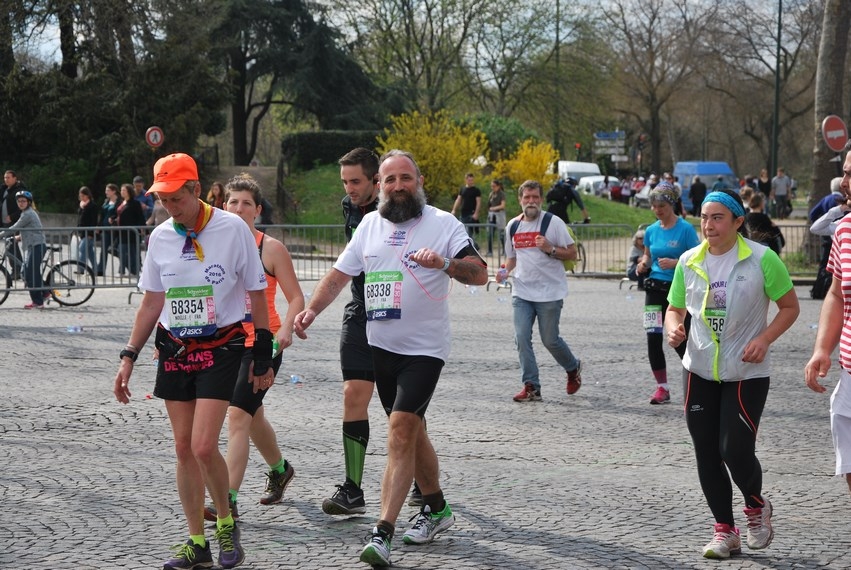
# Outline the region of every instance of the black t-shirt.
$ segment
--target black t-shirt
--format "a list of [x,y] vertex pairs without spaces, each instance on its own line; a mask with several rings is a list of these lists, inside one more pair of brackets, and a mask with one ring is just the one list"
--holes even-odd
[[572,189],[566,184],[562,182],[558,182],[547,192],[546,199],[548,206],[547,211],[558,217],[566,223],[569,223],[569,217],[567,213],[568,206],[574,201],[575,195]]
[[463,188],[458,192],[462,199],[461,208],[461,216],[472,216],[476,211],[476,199],[481,197],[481,192],[476,186],[470,187],[468,186]]

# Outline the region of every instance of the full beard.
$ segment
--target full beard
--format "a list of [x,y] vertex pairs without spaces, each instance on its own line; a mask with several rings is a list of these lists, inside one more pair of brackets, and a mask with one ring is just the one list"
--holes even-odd
[[419,215],[422,211],[426,203],[425,191],[421,188],[417,188],[416,193],[412,194],[406,191],[402,191],[392,192],[389,196],[382,191],[380,195],[378,210],[381,216],[391,222],[396,224],[405,222]]
[[527,219],[532,220],[536,219],[540,213],[541,210],[538,206],[530,204],[524,208],[524,215]]

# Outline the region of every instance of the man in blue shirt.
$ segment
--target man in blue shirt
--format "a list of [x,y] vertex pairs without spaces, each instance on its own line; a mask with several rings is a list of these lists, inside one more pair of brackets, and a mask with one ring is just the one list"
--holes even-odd
[[152,215],[154,207],[154,202],[152,196],[148,194],[146,189],[144,187],[144,179],[140,176],[136,176],[133,180],[133,184],[136,191],[136,200],[141,203],[144,216],[147,221]]

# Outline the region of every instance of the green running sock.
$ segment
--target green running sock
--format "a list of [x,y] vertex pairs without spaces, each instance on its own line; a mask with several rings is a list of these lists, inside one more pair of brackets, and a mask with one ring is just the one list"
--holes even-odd
[[286,473],[287,461],[282,457],[278,462],[273,465],[270,465],[270,471],[280,474]]

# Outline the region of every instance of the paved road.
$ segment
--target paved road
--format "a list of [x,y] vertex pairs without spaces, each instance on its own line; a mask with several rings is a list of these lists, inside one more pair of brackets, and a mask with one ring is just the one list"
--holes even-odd
[[[450,297],[455,342],[428,416],[430,433],[440,456],[444,491],[457,515],[457,524],[430,546],[410,547],[396,541],[393,564],[400,569],[718,568],[718,563],[701,559],[700,548],[711,538],[711,518],[698,486],[689,436],[678,405],[649,406],[653,386],[640,325],[642,296],[611,281],[573,280],[562,321],[566,339],[584,363],[584,386],[574,397],[565,395],[563,375],[548,357],[542,357],[544,402],[520,405],[510,400],[519,387],[508,292],[455,286]],[[14,292],[0,309],[0,388],[6,396],[0,404],[0,492],[5,513],[0,519],[0,569],[128,569],[161,567],[170,545],[185,540],[185,528],[175,491],[172,443],[163,403],[144,396],[152,390],[154,369],[146,347],[132,383],[133,401],[119,406],[110,393],[119,351],[128,334],[138,296],[128,305],[126,291],[98,290],[91,302],[77,309],[21,310],[27,296]],[[282,381],[267,399],[269,414],[297,474],[282,504],[266,507],[257,504],[264,482],[262,462],[253,453],[240,500],[247,568],[359,568],[358,552],[378,513],[379,480],[385,463],[385,420],[375,397],[371,407],[372,433],[364,483],[368,515],[339,520],[322,514],[320,503],[342,481],[341,406],[337,348],[342,299],[330,307],[311,330],[311,338],[288,349],[281,377],[297,372],[306,379],[301,387]],[[765,491],[775,506],[776,537],[770,548],[723,563],[723,568],[851,568],[848,488],[833,473],[827,396],[814,394],[804,387],[801,370],[811,350],[819,306],[799,287],[803,313],[791,331],[774,346],[774,379],[757,446],[765,473]],[[668,350],[670,375],[680,378],[677,357]],[[405,506],[399,525],[403,531],[415,510]],[[65,332],[70,324],[84,326],[81,334]],[[672,399],[681,403],[682,394],[676,383]],[[744,505],[736,495],[736,513]]]

